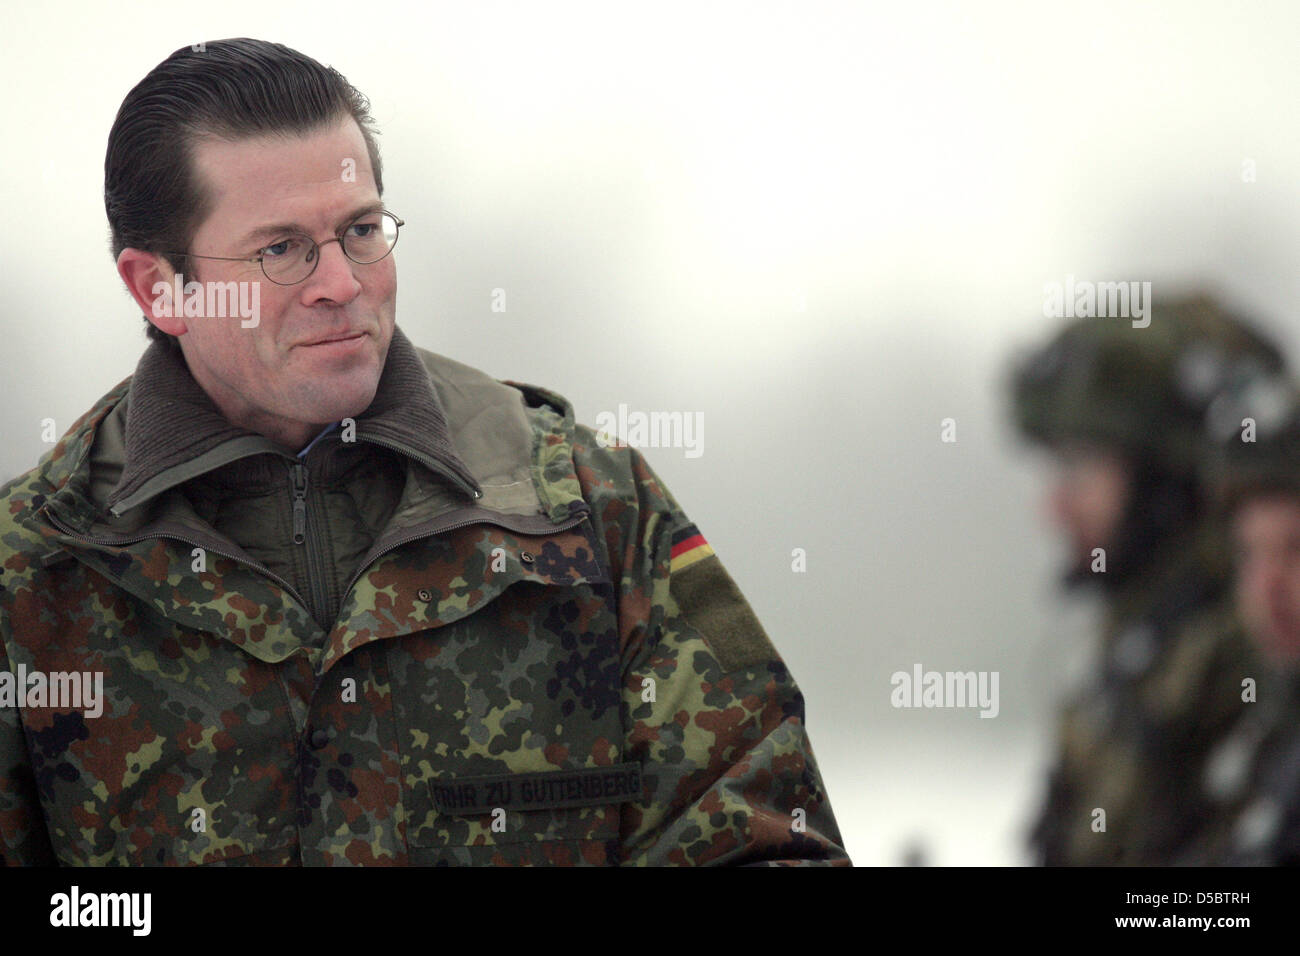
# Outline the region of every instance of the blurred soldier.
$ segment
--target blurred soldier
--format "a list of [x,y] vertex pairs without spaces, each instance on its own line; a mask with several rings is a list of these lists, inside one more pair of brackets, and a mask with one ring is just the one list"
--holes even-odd
[[1240,686],[1251,649],[1233,618],[1227,550],[1202,490],[1206,409],[1234,383],[1278,370],[1284,365],[1278,349],[1202,296],[1154,303],[1149,323],[1141,328],[1119,318],[1076,319],[1017,371],[1013,387],[1017,422],[1025,436],[1050,448],[1061,468],[1050,498],[1053,518],[1070,542],[1072,559],[1064,580],[1068,586],[1092,585],[1101,591],[1106,610],[1096,670],[1061,715],[1057,759],[1031,839],[1039,862],[1048,865],[1167,864],[1211,812],[1197,785],[1208,749],[1240,715]]
[[1208,422],[1219,451],[1211,465],[1211,479],[1228,522],[1235,559],[1235,591],[1238,613],[1260,658],[1239,696],[1243,698],[1237,723],[1211,753],[1202,778],[1202,789],[1217,811],[1180,862],[1240,864],[1300,864],[1300,410],[1300,395],[1281,379],[1264,379],[1236,396]]

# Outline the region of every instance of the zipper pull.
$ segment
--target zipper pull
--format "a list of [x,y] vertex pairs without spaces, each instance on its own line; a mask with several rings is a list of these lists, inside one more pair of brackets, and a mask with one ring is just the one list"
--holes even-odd
[[300,463],[295,463],[290,468],[293,485],[293,539],[295,544],[303,544],[306,539],[306,489],[307,483],[305,467]]

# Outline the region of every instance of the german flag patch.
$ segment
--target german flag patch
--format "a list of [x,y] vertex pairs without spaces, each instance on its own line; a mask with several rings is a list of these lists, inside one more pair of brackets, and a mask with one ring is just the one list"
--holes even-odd
[[672,537],[670,557],[670,574],[676,573],[713,554],[713,550],[695,524],[688,524],[677,530]]
[[695,524],[687,524],[672,535],[669,582],[670,592],[682,617],[696,632],[717,659],[723,671],[729,673],[748,668],[765,666],[768,662],[779,659],[779,655],[752,609]]

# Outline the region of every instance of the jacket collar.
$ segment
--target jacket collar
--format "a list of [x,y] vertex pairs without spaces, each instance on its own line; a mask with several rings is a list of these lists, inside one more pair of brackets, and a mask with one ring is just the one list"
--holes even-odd
[[[157,340],[147,349],[138,364],[129,388],[125,429],[125,459],[121,476],[105,502],[111,512],[119,515],[196,476],[243,457],[268,452],[291,453],[257,433],[229,423],[193,377],[178,347]],[[396,326],[372,404],[355,419],[356,437],[408,454],[476,500],[483,492],[454,446],[445,412],[416,348]]]
[[[445,356],[415,347],[396,329],[380,389],[396,371],[398,378],[418,377],[403,355],[414,355],[432,386],[431,402],[446,415],[444,427],[429,426],[453,443],[462,467],[466,467],[481,497],[471,498],[458,486],[411,459],[408,481],[411,514],[397,516],[410,524],[456,510],[467,520],[481,515],[489,520],[540,518],[539,528],[569,521],[586,506],[572,457],[576,435],[574,408],[562,395],[538,386],[492,376]],[[59,548],[90,545],[90,538],[68,539],[57,526],[104,542],[138,540],[166,510],[161,487],[147,505],[114,517],[106,505],[114,491],[120,501],[129,442],[126,434],[134,376],[124,379],[77,419],[29,475],[26,494],[11,493],[12,519]],[[379,398],[357,422],[357,439],[365,437],[365,417],[379,410],[390,431],[375,430],[381,440],[396,431],[415,431],[408,445],[425,447],[430,458],[436,439],[421,438],[414,423],[404,428],[389,421],[399,401]],[[223,454],[233,446],[235,455],[269,451],[284,456],[289,452],[265,438],[243,432],[208,454]],[[156,470],[155,479],[169,480],[165,470]],[[251,449],[241,451],[238,443],[248,443]],[[432,420],[432,411],[421,417]]]
[[[455,621],[471,613],[518,580],[565,586],[611,582],[593,526],[581,524],[591,509],[583,496],[573,455],[578,440],[571,403],[547,389],[493,377],[442,355],[414,348],[434,393],[431,399],[446,416],[442,428],[432,425],[431,410],[403,425],[388,416],[401,408],[399,387],[357,419],[357,440],[363,440],[365,421],[382,422],[374,434],[404,440],[431,460],[450,440],[476,480],[482,496],[469,501],[464,490],[408,458],[406,489],[383,538],[362,562],[367,569],[356,582],[322,651],[318,624],[274,582],[243,566],[239,550],[211,550],[202,599],[197,598],[192,573],[173,574],[173,567],[191,569],[189,545],[211,530],[186,509],[183,495],[160,493],[148,505],[114,518],[104,507],[109,494],[123,483],[132,379],[124,380],[77,420],[35,468],[10,486],[6,515],[0,515],[0,545],[31,547],[25,573],[30,579],[57,563],[76,558],[171,621],[217,634],[260,659],[273,663],[310,646],[319,673],[361,644]],[[466,592],[462,577],[466,567],[487,567],[507,540],[503,528],[536,553],[570,555],[573,561],[508,562],[507,567]],[[436,535],[439,543],[413,568],[407,543]],[[384,378],[402,371],[407,342],[396,337]],[[227,589],[259,596],[234,606],[219,599]],[[411,433],[419,420],[441,432],[443,440]],[[419,588],[446,594],[435,606],[415,597]],[[238,434],[227,442],[267,441],[260,436]],[[268,442],[280,456],[290,453]]]

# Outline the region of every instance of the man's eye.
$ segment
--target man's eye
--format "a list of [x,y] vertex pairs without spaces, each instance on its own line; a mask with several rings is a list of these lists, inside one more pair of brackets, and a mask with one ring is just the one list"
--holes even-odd
[[352,234],[357,238],[363,239],[370,238],[374,230],[378,228],[378,223],[366,222],[364,223],[354,223],[348,228],[351,230],[360,230]]
[[291,251],[297,241],[291,238],[287,238],[272,245],[267,246],[262,249],[262,255],[273,258],[285,256]]

